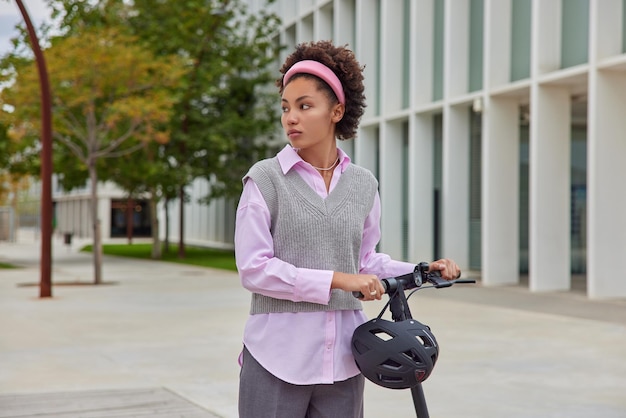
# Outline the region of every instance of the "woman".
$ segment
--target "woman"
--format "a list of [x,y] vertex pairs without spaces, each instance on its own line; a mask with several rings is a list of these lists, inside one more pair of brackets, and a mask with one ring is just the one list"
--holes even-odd
[[[380,237],[380,202],[376,180],[370,172],[351,163],[350,159],[336,144],[336,139],[345,140],[355,136],[365,103],[362,69],[350,50],[323,41],[298,45],[281,68],[282,77],[277,81],[282,103],[281,123],[290,143],[274,157],[256,163],[244,178],[244,188],[237,211],[235,241],[236,260],[243,286],[252,293],[251,313],[244,331],[239,400],[239,417],[363,417],[363,380],[351,354],[350,341],[355,328],[367,320],[362,311],[361,301],[352,297],[352,291],[361,291],[364,301],[380,299],[384,291],[379,279],[413,272],[414,264],[394,260],[375,250]],[[431,263],[431,269],[440,270],[445,279],[455,279],[461,272],[453,261],[444,259]]]

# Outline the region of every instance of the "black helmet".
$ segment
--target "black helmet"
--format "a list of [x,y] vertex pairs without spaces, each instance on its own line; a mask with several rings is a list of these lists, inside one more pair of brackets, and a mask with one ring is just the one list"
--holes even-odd
[[429,327],[413,319],[395,322],[377,318],[364,323],[355,330],[352,339],[352,351],[358,367],[366,378],[378,385],[393,389],[403,389],[410,388],[423,381],[429,376],[433,369],[437,359],[439,350],[437,342]]

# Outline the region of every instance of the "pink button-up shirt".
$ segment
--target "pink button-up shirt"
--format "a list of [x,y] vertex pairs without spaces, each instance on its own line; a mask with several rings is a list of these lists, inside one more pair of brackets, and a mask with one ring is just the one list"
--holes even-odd
[[[361,310],[342,310],[325,312],[274,313],[250,315],[245,326],[243,342],[252,355],[263,367],[281,380],[294,384],[327,384],[348,379],[360,373],[353,359],[350,344],[354,329],[368,319]],[[324,304],[329,302],[333,271],[300,268],[274,257],[270,215],[267,205],[254,181],[247,178],[237,211],[235,237],[236,261],[242,284],[247,290],[275,298]],[[378,193],[363,227],[363,236],[360,254],[360,273],[375,274],[380,278],[391,277],[413,272],[414,264],[392,260],[388,255],[376,252],[375,248],[380,238],[380,199]],[[277,156],[284,174],[294,169],[309,186],[323,198],[329,196],[323,178],[312,166],[305,162],[291,146],[287,145]],[[350,158],[339,149],[340,162],[334,170],[329,189],[331,193],[350,162]]]

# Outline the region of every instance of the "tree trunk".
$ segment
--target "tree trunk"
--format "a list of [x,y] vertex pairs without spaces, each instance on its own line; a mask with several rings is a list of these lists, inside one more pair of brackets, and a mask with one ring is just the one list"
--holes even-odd
[[14,180],[11,183],[11,190],[12,194],[11,201],[11,206],[13,209],[13,215],[14,213],[13,220],[13,240],[17,243],[17,236],[19,232],[20,224],[20,219],[19,212],[20,214],[19,202],[20,188],[21,190],[20,183]]
[[98,285],[102,283],[102,249],[100,223],[100,220],[98,216],[98,195],[97,191],[98,183],[98,179],[95,161],[92,157],[88,165],[90,181],[91,183],[91,214],[93,233],[93,250],[94,272],[94,284]]
[[178,256],[180,259],[184,259],[186,255],[185,253],[184,238],[184,229],[185,225],[184,221],[185,197],[184,186],[181,186],[179,192],[180,211],[179,216],[179,239]]
[[164,249],[166,253],[169,253],[170,249],[170,241],[169,236],[170,226],[169,209],[169,205],[170,201],[167,197],[165,200],[164,206],[165,216],[165,236]]
[[134,209],[135,203],[133,197],[128,197],[126,207],[126,231],[127,241],[129,245],[132,244],[133,239],[134,219]]
[[151,259],[162,259],[162,253],[161,244],[159,236],[159,221],[157,211],[157,203],[156,194],[154,190],[151,190],[151,194],[149,203],[150,207],[151,235],[152,233],[152,248]]

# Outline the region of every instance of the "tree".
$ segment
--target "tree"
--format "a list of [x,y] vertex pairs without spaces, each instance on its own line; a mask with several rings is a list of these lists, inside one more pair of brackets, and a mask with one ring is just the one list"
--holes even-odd
[[168,160],[173,169],[168,174],[178,186],[178,198],[181,206],[179,224],[179,257],[185,257],[183,205],[187,199],[185,189],[195,178],[203,177],[209,181],[212,192],[203,200],[207,202],[213,197],[239,195],[241,188],[241,177],[252,162],[265,154],[268,142],[261,140],[274,131],[278,118],[275,92],[268,94],[266,88],[274,79],[269,69],[280,51],[275,38],[280,23],[277,16],[262,11],[256,15],[248,15],[246,7],[236,0],[190,0],[183,2],[156,2],[149,0],[134,0],[134,13],[129,14],[129,25],[134,34],[144,39],[157,56],[176,54],[188,60],[189,68],[185,75],[185,88],[170,120],[171,140],[165,145]]
[[[106,158],[119,157],[141,149],[146,142],[155,141],[166,142],[170,136],[166,126],[177,98],[171,92],[184,74],[184,66],[179,57],[165,56],[156,57],[134,37],[127,34],[117,26],[102,27],[82,25],[80,29],[52,39],[51,45],[45,52],[53,95],[53,128],[55,141],[64,147],[57,147],[57,159],[68,158],[68,149],[75,158],[67,172],[70,176],[61,176],[61,183],[65,186],[73,187],[81,171],[88,173],[91,192],[91,215],[94,243],[94,280],[97,285],[102,282],[101,257],[101,238],[97,207],[98,197],[98,162]],[[10,123],[17,139],[26,143],[36,144],[38,128],[35,114],[38,108],[36,72],[33,63],[19,65],[13,83],[0,93],[1,102],[7,105],[2,109],[3,119]]]

